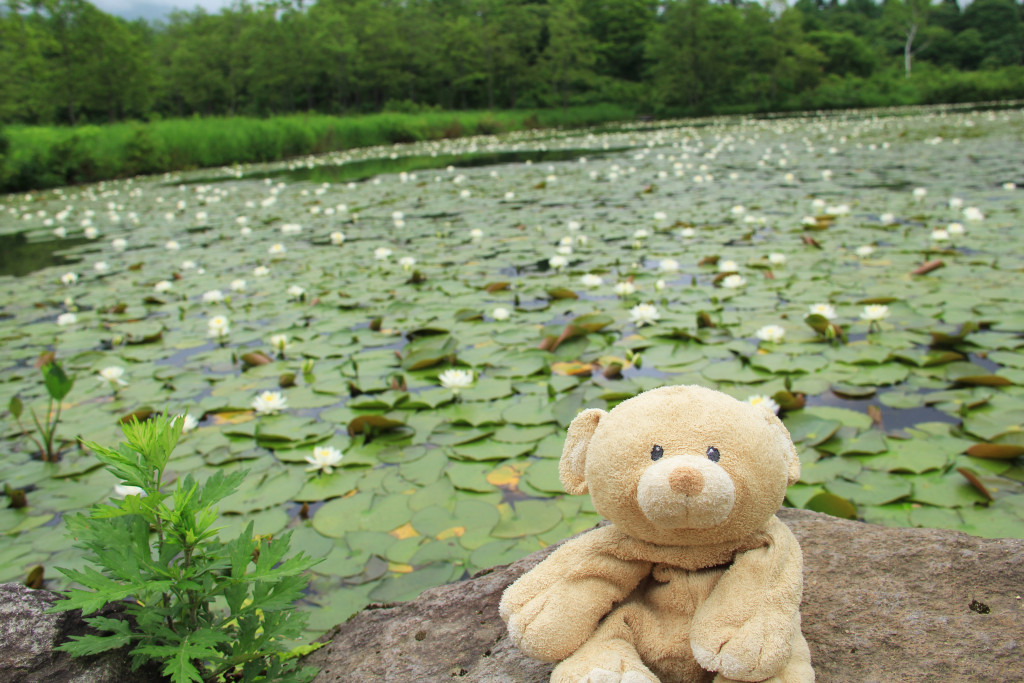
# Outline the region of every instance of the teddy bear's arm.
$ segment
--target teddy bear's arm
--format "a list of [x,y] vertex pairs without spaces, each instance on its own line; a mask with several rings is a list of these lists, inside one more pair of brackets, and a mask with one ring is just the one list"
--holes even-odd
[[559,661],[568,657],[592,635],[598,622],[611,610],[613,604],[625,598],[651,570],[651,564],[643,561],[623,559],[614,552],[620,536],[614,527],[604,527],[586,534],[565,545],[506,589],[499,606],[499,613],[507,625],[510,636],[519,648],[530,657],[544,661]]
[[775,674],[788,660],[795,631],[799,629],[799,608],[802,592],[802,555],[798,543],[788,528],[774,516],[767,530],[771,540],[770,545],[739,554],[705,601],[696,611],[692,622],[690,640],[695,658],[706,670],[719,672],[730,678],[743,681],[761,681]]

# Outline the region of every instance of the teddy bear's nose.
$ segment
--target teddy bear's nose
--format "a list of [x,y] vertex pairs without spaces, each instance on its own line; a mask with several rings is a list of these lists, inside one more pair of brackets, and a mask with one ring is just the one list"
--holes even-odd
[[672,472],[669,476],[669,482],[671,490],[677,493],[692,496],[700,494],[704,487],[704,478],[700,471],[696,469],[688,467],[679,467]]

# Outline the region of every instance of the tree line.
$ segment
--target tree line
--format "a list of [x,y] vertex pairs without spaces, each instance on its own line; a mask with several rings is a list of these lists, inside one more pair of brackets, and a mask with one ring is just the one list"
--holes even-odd
[[0,11],[0,123],[73,124],[200,115],[270,115],[312,111],[332,114],[445,109],[548,107],[614,102],[655,114],[692,114],[865,104],[895,104],[916,99],[962,99],[1024,96],[1024,7],[1011,0],[975,0],[962,9],[955,0],[883,0],[798,0],[792,7],[783,2],[684,0],[319,0],[238,1],[220,12],[176,11],[160,22],[129,21],[104,13],[85,0],[6,0]]

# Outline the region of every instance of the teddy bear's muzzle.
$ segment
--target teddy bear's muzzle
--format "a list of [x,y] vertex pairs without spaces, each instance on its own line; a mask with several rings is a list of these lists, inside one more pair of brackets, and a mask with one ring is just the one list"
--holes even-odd
[[658,526],[669,528],[682,528],[701,529],[713,527],[722,522],[728,517],[735,503],[735,487],[730,476],[722,467],[706,458],[685,455],[665,458],[649,466],[639,480],[637,487],[637,501],[645,517]]

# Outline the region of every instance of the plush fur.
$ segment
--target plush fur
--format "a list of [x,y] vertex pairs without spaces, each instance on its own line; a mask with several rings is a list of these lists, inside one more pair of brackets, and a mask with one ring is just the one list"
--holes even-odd
[[611,411],[585,410],[571,422],[560,463],[560,479],[569,494],[590,493],[596,510],[613,523],[572,540],[506,589],[499,608],[512,640],[530,657],[559,664],[551,676],[552,683],[689,683],[734,681],[813,682],[809,650],[800,629],[799,607],[802,590],[802,553],[791,531],[773,515],[783,502],[787,485],[799,479],[799,461],[788,431],[771,411],[698,386],[674,386],[649,391],[623,402]]

